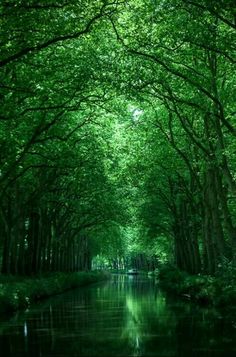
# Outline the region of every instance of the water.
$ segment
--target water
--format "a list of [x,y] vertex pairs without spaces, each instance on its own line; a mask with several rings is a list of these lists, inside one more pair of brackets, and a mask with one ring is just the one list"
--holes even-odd
[[165,356],[189,357],[193,356],[210,357],[236,356],[236,312],[228,314],[210,309],[203,309],[193,304],[176,299],[167,295],[160,290],[154,279],[123,275],[113,277],[111,281],[76,290],[54,297],[36,305],[27,311],[18,313],[10,319],[0,320],[0,353],[2,357],[25,357],[30,356],[41,357],[68,356],[72,357],[79,356]]

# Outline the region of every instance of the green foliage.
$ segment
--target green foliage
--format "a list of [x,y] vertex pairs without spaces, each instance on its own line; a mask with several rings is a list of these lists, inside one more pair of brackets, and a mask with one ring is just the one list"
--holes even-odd
[[[215,2],[178,0],[148,1],[144,0],[112,1],[55,1],[49,2],[2,1],[0,6],[2,26],[0,73],[1,86],[0,127],[0,244],[2,271],[8,274],[27,274],[51,271],[89,270],[93,256],[100,255],[111,264],[145,259],[154,262],[170,262],[192,274],[205,273],[214,275],[225,262],[235,263],[236,210],[235,197],[236,188],[235,177],[235,103],[233,89],[235,78],[234,64],[235,14],[231,1]],[[203,291],[199,280],[199,293],[202,297],[213,294],[208,288]],[[195,291],[189,280],[187,290]]]
[[236,275],[231,275],[230,271],[226,272],[224,276],[220,275],[216,277],[212,277],[207,275],[190,275],[185,272],[183,272],[172,266],[167,266],[163,265],[158,271],[158,277],[160,282],[162,286],[173,293],[177,294],[182,297],[195,301],[201,304],[210,304],[219,307],[227,307],[235,304],[236,300],[236,291],[235,287],[236,283]]
[[15,278],[15,281],[7,282],[4,276],[1,276],[1,281],[5,280],[0,286],[0,310],[2,313],[15,311],[19,309],[23,309],[27,307],[32,303],[38,300],[48,297],[52,295],[59,294],[67,290],[90,284],[102,280],[108,279],[109,275],[103,272],[91,272],[89,273],[82,272],[78,273],[69,273],[71,274],[59,273],[51,274],[46,277],[35,277],[34,279],[28,278]]

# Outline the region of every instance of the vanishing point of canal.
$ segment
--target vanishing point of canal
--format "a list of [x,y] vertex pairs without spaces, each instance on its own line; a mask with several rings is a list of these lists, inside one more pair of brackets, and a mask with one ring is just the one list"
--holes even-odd
[[160,290],[153,278],[120,275],[114,276],[110,281],[83,288],[77,289],[49,299],[35,305],[25,312],[20,312],[11,317],[0,320],[0,352],[2,357],[27,357],[31,356],[40,357],[110,356],[161,356],[165,357],[172,356],[189,357],[193,356],[210,357],[236,356],[236,311],[228,313],[200,307],[190,303],[172,297]]

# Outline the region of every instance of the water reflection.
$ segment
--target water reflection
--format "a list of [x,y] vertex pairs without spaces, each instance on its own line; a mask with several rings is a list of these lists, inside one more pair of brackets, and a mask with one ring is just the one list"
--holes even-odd
[[7,321],[1,321],[0,328],[0,348],[2,356],[40,356],[44,357],[55,356],[173,356],[196,356],[219,357],[236,355],[236,331],[235,327],[236,313],[227,316],[210,309],[203,309],[169,297],[159,290],[153,279],[121,275],[115,277],[109,282],[82,289],[75,290],[48,300],[35,306],[27,312],[19,313]]

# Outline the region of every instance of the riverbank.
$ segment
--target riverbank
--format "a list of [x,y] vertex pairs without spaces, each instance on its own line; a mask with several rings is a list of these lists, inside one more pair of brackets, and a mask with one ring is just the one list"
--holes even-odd
[[202,305],[212,305],[218,307],[226,307],[236,305],[236,270],[231,268],[216,276],[202,275],[190,275],[171,266],[165,266],[160,268],[157,275],[161,286],[165,289],[183,298],[194,301]]
[[26,308],[32,303],[45,298],[62,293],[68,290],[98,282],[109,278],[109,274],[105,272],[76,272],[74,273],[53,273],[45,276],[29,277],[20,277],[0,275],[0,313],[7,313]]

